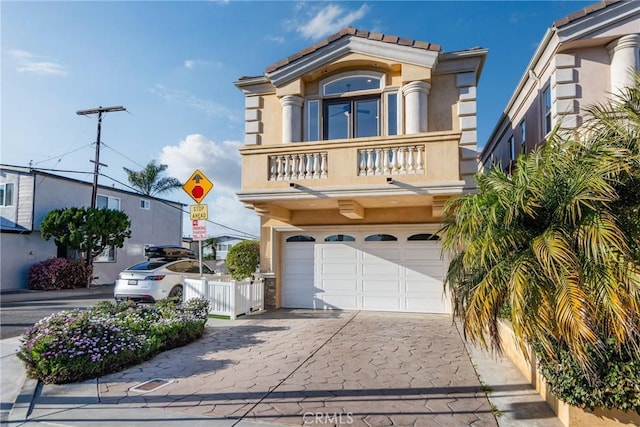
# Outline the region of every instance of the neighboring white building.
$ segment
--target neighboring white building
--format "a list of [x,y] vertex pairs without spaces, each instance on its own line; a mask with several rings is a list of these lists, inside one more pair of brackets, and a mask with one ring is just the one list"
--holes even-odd
[[583,109],[593,104],[607,102],[612,94],[633,83],[633,70],[640,68],[640,1],[602,1],[558,20],[548,29],[525,71],[500,119],[482,151],[480,158],[481,168],[488,169],[492,164],[501,165],[504,170],[509,170],[517,156],[544,142],[548,133],[557,125],[564,131],[572,131],[583,123]]
[[[28,287],[28,272],[31,265],[52,257],[65,255],[66,249],[56,247],[53,239],[46,241],[40,236],[39,225],[49,211],[61,208],[90,206],[92,187],[90,183],[24,167],[0,165],[0,291],[24,289]],[[119,272],[131,265],[144,260],[144,249],[146,245],[180,244],[182,236],[182,226],[183,204],[104,186],[98,186],[97,207],[123,210],[131,221],[131,237],[125,241],[124,247],[107,250],[94,260],[94,274],[96,283],[113,283]]]
[[217,241],[216,246],[216,260],[225,260],[230,249],[237,244],[241,242],[249,239],[243,237],[227,235],[222,235],[218,236],[214,236]]

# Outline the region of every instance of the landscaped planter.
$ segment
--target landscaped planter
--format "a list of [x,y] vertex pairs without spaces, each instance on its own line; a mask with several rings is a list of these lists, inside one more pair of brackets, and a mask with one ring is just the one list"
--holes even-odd
[[555,398],[548,387],[538,367],[537,360],[532,350],[527,347],[526,357],[516,342],[513,331],[509,323],[505,321],[500,321],[499,330],[504,352],[543,398],[551,408],[563,424],[568,427],[581,427],[585,426],[594,427],[617,426],[623,425],[640,426],[640,415],[633,411],[627,412],[610,409],[596,409],[591,411],[569,405]]

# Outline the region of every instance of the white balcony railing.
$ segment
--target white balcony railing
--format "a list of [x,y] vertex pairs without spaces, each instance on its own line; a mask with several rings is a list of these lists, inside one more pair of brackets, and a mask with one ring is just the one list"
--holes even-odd
[[264,310],[264,283],[263,279],[251,281],[247,280],[239,282],[233,281],[226,282],[220,280],[194,279],[184,278],[184,283],[183,302],[193,298],[206,298],[209,302],[209,314],[224,316],[228,316],[232,320],[236,319],[238,315],[248,314],[258,311]]
[[408,145],[403,146],[367,148],[358,150],[358,176],[384,175],[421,174],[425,173],[424,164],[424,145]]
[[327,152],[315,152],[311,153],[306,153],[290,154],[269,156],[269,181],[300,179],[317,179],[326,178],[328,169],[327,156]]

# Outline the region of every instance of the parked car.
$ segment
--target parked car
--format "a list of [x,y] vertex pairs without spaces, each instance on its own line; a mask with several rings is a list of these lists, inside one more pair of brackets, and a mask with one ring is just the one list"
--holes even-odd
[[195,259],[196,257],[195,252],[192,250],[181,246],[169,245],[162,245],[160,246],[150,246],[145,248],[145,256],[149,259],[155,258],[178,259],[182,259],[186,258]]
[[[115,283],[114,296],[116,301],[132,300],[138,302],[152,302],[173,297],[182,298],[183,290],[183,277],[200,278],[200,265],[197,260],[189,259],[174,260],[170,258],[161,258],[153,259],[133,265],[120,273]],[[209,279],[215,279],[214,271],[203,263],[202,268],[203,276]]]

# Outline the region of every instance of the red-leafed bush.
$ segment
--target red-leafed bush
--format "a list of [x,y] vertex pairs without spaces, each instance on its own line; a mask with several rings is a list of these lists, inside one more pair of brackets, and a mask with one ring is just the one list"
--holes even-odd
[[33,265],[30,267],[28,280],[30,289],[37,290],[46,290],[72,289],[85,287],[90,276],[91,272],[91,268],[78,261],[61,258],[51,258]]

